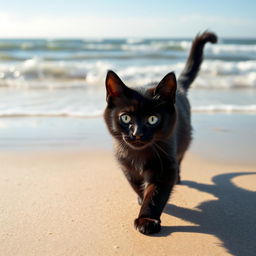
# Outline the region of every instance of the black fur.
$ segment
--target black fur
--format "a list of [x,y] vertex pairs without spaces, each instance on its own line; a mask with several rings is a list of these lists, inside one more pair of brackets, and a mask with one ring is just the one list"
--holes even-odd
[[135,228],[144,234],[148,234],[155,233],[160,231],[160,217],[164,207],[175,184],[180,182],[180,164],[191,141],[190,105],[186,96],[186,92],[198,73],[203,56],[203,48],[206,42],[217,42],[217,37],[212,33],[206,32],[201,35],[197,36],[193,42],[189,57],[184,70],[179,78],[177,84],[174,72],[167,74],[157,86],[150,88],[131,89],[124,84],[121,80],[113,71],[109,71],[106,78],[107,102],[108,103],[104,114],[105,121],[110,133],[114,137],[116,145],[115,151],[116,157],[128,181],[138,196],[138,201],[141,207],[138,217],[134,222]]

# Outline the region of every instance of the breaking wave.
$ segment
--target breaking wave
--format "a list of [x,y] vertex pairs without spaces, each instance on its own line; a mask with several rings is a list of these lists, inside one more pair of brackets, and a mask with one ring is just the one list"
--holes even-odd
[[[174,70],[178,76],[184,66],[184,62],[179,62],[172,65],[157,65],[131,66],[120,68],[116,67],[113,63],[104,61],[89,62],[80,62],[46,61],[39,58],[33,58],[17,64],[4,64],[0,65],[0,86],[4,87],[49,88],[63,88],[83,87],[92,85],[95,86],[102,86],[107,70],[112,69],[118,72],[122,79],[130,85],[133,86],[143,85],[158,81],[167,73]],[[192,86],[195,88],[204,88],[208,89],[219,88],[256,88],[256,61],[246,61],[230,62],[217,60],[213,61],[208,61],[203,62],[200,75]]]

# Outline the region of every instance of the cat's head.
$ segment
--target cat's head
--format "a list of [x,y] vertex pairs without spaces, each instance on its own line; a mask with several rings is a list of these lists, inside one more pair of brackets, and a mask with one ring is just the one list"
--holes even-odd
[[122,144],[136,150],[140,150],[150,146],[159,141],[163,141],[169,137],[172,132],[176,122],[175,99],[177,85],[175,75],[174,73],[170,73],[165,76],[156,87],[145,89],[139,89],[137,90],[127,87],[113,71],[108,71],[106,79],[107,101],[107,105],[104,116],[107,126],[111,134]]

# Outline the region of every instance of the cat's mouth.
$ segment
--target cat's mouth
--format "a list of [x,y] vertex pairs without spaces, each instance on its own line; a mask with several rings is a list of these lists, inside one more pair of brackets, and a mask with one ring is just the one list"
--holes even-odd
[[123,139],[127,145],[131,147],[132,149],[139,150],[143,149],[149,146],[150,144],[150,142],[148,141],[143,141],[139,139],[131,139],[130,137],[124,136],[123,135]]

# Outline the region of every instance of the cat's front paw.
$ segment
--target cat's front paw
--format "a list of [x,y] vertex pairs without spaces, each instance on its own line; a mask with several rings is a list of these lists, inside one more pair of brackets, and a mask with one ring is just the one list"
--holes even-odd
[[158,220],[150,218],[138,218],[134,220],[134,225],[137,230],[143,234],[148,235],[146,234],[151,234],[160,232],[161,229],[160,220]]

